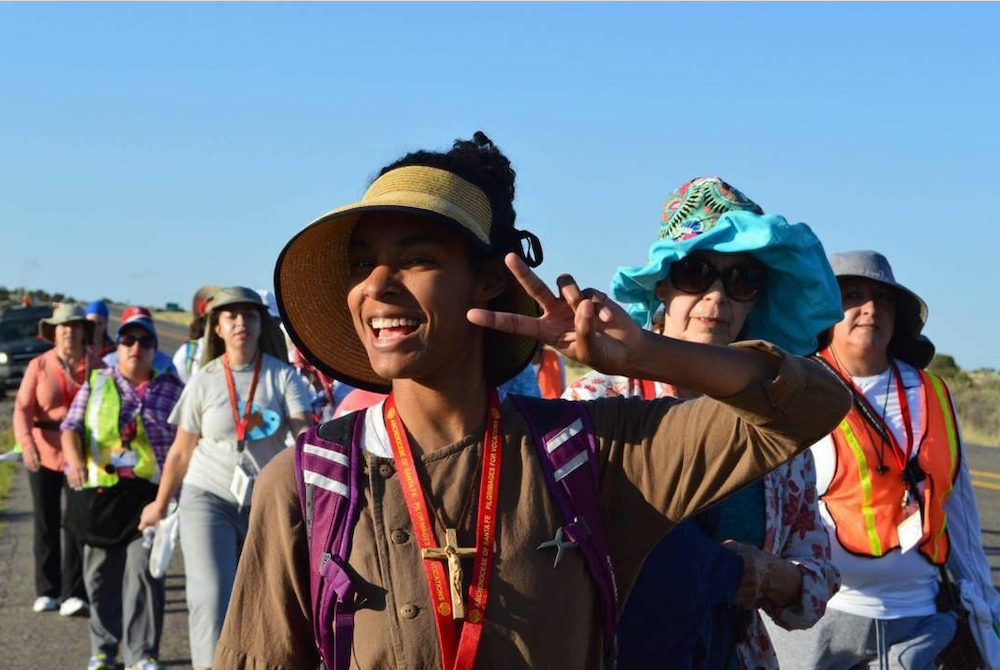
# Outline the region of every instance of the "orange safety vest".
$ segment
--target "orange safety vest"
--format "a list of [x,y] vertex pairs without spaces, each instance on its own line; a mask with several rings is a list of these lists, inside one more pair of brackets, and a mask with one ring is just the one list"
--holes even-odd
[[562,364],[558,353],[543,346],[538,374],[538,383],[542,398],[559,399],[565,389]]
[[[883,464],[889,470],[881,474],[877,472],[877,441],[882,440],[857,407],[853,407],[831,436],[836,450],[835,472],[826,493],[821,497],[835,524],[837,539],[846,550],[860,556],[879,557],[900,546],[896,529],[903,520],[902,502],[907,489],[898,463],[888,450],[895,448],[887,444]],[[956,423],[948,391],[943,381],[935,375],[919,370],[923,411],[922,440],[915,446],[917,463],[925,474],[921,503],[923,532],[918,550],[933,564],[942,566],[948,557],[949,543],[944,504],[950,494],[958,472],[960,455]]]

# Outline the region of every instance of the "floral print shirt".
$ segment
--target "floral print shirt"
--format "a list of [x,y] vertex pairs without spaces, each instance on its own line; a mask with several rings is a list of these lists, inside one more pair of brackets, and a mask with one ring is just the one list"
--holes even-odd
[[[824,615],[827,601],[840,587],[840,574],[831,562],[829,538],[820,518],[817,505],[816,474],[812,456],[809,451],[805,451],[764,477],[765,531],[763,551],[796,564],[802,576],[802,590],[799,602],[783,608],[767,604],[763,609],[777,625],[789,630],[810,628]],[[651,391],[657,397],[678,395],[674,386],[657,382],[643,384],[641,380],[595,372],[584,375],[568,387],[562,398],[573,400],[590,400],[603,397],[648,395]],[[736,652],[740,670],[778,670],[779,666],[771,641],[759,612],[755,611],[751,618],[744,638],[737,643]]]

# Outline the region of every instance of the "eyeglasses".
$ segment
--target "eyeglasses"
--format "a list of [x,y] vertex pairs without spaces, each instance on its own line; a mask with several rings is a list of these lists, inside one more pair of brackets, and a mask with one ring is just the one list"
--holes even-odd
[[674,287],[681,292],[692,294],[704,293],[713,285],[717,278],[721,278],[725,293],[732,299],[739,302],[749,302],[759,298],[766,284],[767,272],[764,266],[753,264],[735,265],[720,271],[706,260],[697,256],[689,256],[672,264],[669,271],[670,280]]
[[154,337],[150,335],[137,336],[129,334],[119,336],[118,340],[118,344],[130,347],[134,344],[138,343],[141,348],[150,349],[155,347],[156,341]]

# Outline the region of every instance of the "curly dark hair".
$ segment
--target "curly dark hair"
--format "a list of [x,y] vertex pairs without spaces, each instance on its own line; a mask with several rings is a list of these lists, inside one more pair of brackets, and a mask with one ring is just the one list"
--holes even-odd
[[[513,205],[516,173],[511,166],[511,162],[490,138],[481,131],[476,131],[471,140],[456,139],[449,151],[443,152],[421,150],[409,153],[385,167],[378,173],[377,178],[394,169],[407,166],[421,166],[439,168],[453,173],[480,188],[487,196],[491,206],[493,219],[490,233],[493,252],[502,254],[514,250],[533,266],[541,262],[540,244],[532,234],[516,230],[514,226],[516,215]],[[533,254],[526,252],[520,244],[521,240],[527,240]]]

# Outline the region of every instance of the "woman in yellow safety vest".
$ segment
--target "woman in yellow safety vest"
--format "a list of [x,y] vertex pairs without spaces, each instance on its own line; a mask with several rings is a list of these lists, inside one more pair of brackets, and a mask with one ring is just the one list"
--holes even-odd
[[84,581],[89,599],[91,655],[87,670],[114,669],[121,642],[126,670],[156,670],[163,619],[164,589],[162,579],[156,579],[148,572],[150,543],[137,529],[139,515],[144,505],[155,496],[163,460],[176,430],[167,420],[182,391],[182,383],[172,371],[155,372],[153,363],[158,341],[149,310],[132,306],[124,311],[117,335],[117,362],[114,367],[94,371],[77,394],[61,426],[68,484],[77,491],[67,511],[67,526],[72,526],[84,544]]

